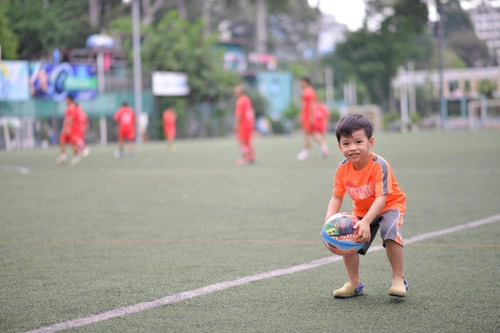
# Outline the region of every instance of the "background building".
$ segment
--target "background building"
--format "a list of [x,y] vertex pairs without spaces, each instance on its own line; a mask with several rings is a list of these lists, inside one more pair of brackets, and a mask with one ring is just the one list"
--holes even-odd
[[492,57],[496,60],[496,64],[500,64],[500,7],[492,7],[487,1],[483,1],[478,6],[468,11],[475,30],[476,35],[481,39],[485,41]]

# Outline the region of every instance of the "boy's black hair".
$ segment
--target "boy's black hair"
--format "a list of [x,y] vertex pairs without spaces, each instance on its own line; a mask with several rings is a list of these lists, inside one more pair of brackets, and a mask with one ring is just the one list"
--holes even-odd
[[362,129],[364,130],[368,138],[371,138],[373,133],[373,126],[371,122],[360,114],[348,114],[340,119],[338,123],[336,129],[336,138],[339,143],[341,137],[351,137],[353,132]]

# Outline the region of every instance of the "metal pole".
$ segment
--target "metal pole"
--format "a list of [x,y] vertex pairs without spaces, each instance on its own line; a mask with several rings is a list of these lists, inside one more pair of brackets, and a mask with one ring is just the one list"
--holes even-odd
[[[98,89],[102,101],[102,97],[105,90],[105,84],[104,65],[104,61],[103,52],[100,50],[97,55],[97,61],[98,83]],[[100,142],[103,147],[107,144],[107,121],[105,116],[100,116]],[[107,103],[104,104],[108,107]]]
[[438,62],[439,84],[439,95],[440,105],[441,123],[441,127],[443,128],[447,125],[445,124],[447,116],[447,108],[446,101],[444,97],[444,87],[443,66],[444,68],[443,61],[443,20],[442,5],[441,0],[436,0],[437,10],[440,19],[436,22],[437,26],[438,53]]
[[[133,62],[134,84],[135,111],[136,113],[136,133],[138,133],[139,125],[139,119],[142,112],[142,79],[141,56],[140,33],[140,0],[133,0],[132,9],[133,31]],[[136,139],[137,142],[141,142],[142,140],[141,136],[137,134]]]
[[333,75],[333,69],[330,67],[326,67],[325,70],[325,84],[326,96],[326,100],[327,102],[332,101],[334,100],[334,96]]

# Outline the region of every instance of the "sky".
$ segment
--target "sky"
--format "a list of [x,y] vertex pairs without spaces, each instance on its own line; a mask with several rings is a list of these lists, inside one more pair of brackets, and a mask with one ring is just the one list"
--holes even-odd
[[[362,27],[362,24],[365,13],[365,0],[320,0],[320,9],[323,13],[332,15],[339,22],[347,25],[348,29],[352,31],[355,31]],[[461,1],[462,8],[467,9],[477,6],[482,0],[468,0],[464,1]],[[310,6],[316,7],[318,0],[308,0]],[[430,18],[432,21],[435,17],[435,10],[430,8]],[[489,1],[494,5],[500,4],[499,0]]]

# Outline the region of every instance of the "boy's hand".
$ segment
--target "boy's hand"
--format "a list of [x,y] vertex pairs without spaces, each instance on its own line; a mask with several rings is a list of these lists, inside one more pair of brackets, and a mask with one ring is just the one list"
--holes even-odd
[[369,223],[365,222],[363,221],[365,220],[359,220],[353,228],[358,230],[358,238],[363,242],[369,242],[371,238],[370,227]]

